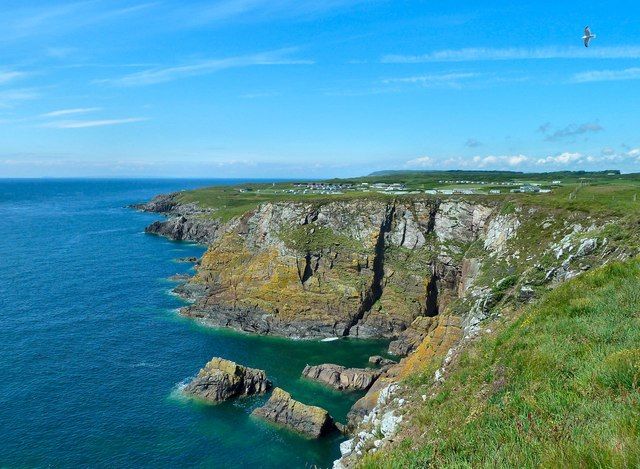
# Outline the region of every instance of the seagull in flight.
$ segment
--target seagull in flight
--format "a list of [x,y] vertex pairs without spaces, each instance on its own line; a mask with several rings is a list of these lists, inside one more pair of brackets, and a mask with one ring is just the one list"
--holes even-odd
[[584,35],[582,38],[584,42],[585,47],[589,47],[589,44],[591,40],[596,38],[596,35],[591,33],[590,28],[591,27],[587,26],[584,31]]

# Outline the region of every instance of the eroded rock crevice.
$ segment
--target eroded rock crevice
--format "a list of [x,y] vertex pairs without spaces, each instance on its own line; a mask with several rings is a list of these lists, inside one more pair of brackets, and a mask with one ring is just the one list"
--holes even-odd
[[438,295],[439,293],[438,282],[439,280],[435,272],[431,277],[427,284],[426,291],[426,298],[425,305],[424,316],[431,317],[436,317],[439,313]]
[[382,297],[384,286],[384,278],[385,274],[384,270],[386,243],[386,237],[391,231],[395,214],[395,205],[387,207],[384,219],[380,226],[376,241],[374,252],[374,256],[372,264],[373,276],[370,286],[363,296],[359,308],[345,329],[345,335],[349,335],[351,329],[358,324],[371,309],[376,302]]
[[298,272],[301,284],[304,288],[305,283],[312,277],[314,270],[312,267],[312,256],[310,252],[307,252],[304,258],[304,268],[301,269],[298,263]]

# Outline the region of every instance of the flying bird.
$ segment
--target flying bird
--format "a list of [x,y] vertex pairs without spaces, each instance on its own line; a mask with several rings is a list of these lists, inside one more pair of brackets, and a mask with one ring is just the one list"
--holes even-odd
[[585,47],[589,47],[590,40],[596,38],[596,35],[591,33],[590,28],[591,27],[587,26],[584,31],[584,36],[582,37]]

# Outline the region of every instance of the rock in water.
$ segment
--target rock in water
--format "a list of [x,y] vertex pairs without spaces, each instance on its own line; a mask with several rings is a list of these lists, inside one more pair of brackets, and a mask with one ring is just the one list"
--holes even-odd
[[189,257],[185,257],[177,258],[175,261],[178,263],[196,263],[198,262],[198,258],[194,256],[187,256]]
[[319,407],[306,405],[291,398],[290,394],[280,388],[275,388],[270,398],[264,406],[254,410],[252,414],[290,428],[313,438],[318,438],[334,431],[337,429],[336,423],[326,410]]
[[267,379],[265,371],[242,366],[231,361],[215,357],[202,368],[196,378],[185,387],[184,393],[212,402],[219,402],[230,398],[265,393],[271,386],[271,382]]
[[307,365],[302,373],[303,376],[321,382],[339,390],[367,390],[381,374],[381,370],[372,369],[347,368],[333,364],[321,364],[323,365],[311,366]]
[[369,363],[374,364],[372,365],[377,365],[383,368],[397,364],[397,362],[393,360],[385,358],[381,356],[376,355],[374,356],[369,357]]

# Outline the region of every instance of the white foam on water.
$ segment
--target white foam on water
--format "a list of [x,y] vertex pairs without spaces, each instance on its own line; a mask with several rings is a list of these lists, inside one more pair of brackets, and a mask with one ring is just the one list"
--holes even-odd
[[328,337],[330,338],[325,338],[320,341],[322,342],[330,342],[335,341],[340,339],[340,337]]
[[158,363],[152,363],[144,362],[145,361],[137,363],[130,365],[134,368],[142,367],[147,368],[156,368],[160,366],[160,364]]
[[186,402],[190,400],[188,396],[183,392],[186,387],[193,378],[192,376],[181,381],[174,386],[170,393],[168,397],[169,400],[174,400],[180,402]]

